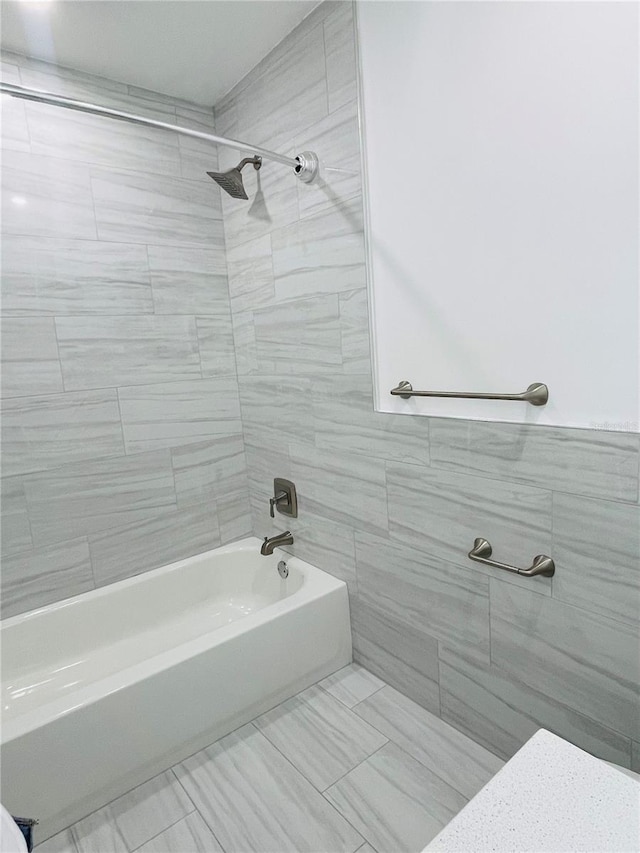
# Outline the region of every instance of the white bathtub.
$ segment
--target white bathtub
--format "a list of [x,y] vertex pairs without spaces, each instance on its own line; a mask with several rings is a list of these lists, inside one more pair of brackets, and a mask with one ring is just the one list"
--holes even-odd
[[[1,626],[3,723],[1,736],[2,800],[11,813],[39,817],[38,840],[42,840],[351,661],[351,638],[346,584],[301,560],[277,550],[269,558],[259,555],[260,539],[248,539],[4,621]],[[290,571],[287,581],[277,574],[278,560],[285,559]]]

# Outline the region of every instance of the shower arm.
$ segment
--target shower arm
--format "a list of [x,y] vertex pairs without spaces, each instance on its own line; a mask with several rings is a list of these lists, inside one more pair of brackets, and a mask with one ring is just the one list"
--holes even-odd
[[313,181],[318,171],[318,157],[312,152],[304,152],[293,158],[248,143],[194,130],[180,126],[58,95],[54,93],[7,83],[0,81],[0,92],[16,98],[57,106],[85,113],[102,116],[138,125],[172,131],[183,135],[246,152],[292,167],[299,178],[306,183]]

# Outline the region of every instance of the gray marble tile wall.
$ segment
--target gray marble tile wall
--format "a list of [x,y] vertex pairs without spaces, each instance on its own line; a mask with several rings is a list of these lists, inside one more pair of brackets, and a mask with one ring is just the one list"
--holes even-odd
[[[232,328],[220,196],[205,170],[217,168],[216,147],[167,133],[4,97],[2,101],[2,529],[2,616],[7,616],[71,596],[205,550],[252,532]],[[9,54],[3,56],[2,78],[213,132],[213,110],[107,80]]]
[[[390,684],[500,756],[507,758],[541,725],[593,753],[627,766],[637,760],[640,665],[640,507],[638,501],[640,438],[633,434],[393,416],[374,412],[368,328],[354,32],[351,3],[323,3],[215,107],[217,131],[285,151],[315,148],[323,161],[322,180],[315,186],[302,185],[285,168],[265,161],[261,172],[247,174],[249,203],[221,197],[254,533],[261,536],[290,527],[296,539],[291,551],[347,581],[350,591],[355,658]],[[551,553],[558,565],[554,579],[523,579],[485,569],[466,557],[477,535],[491,540],[496,559],[525,565],[536,553]],[[269,520],[268,502],[273,476],[291,477],[298,486],[300,518]],[[19,480],[11,476],[9,502],[20,540],[23,501]],[[233,165],[238,156],[223,150],[222,165]],[[109,440],[105,415],[101,440]]]
[[[216,165],[216,153],[205,143],[3,98],[2,549],[3,615],[10,615],[94,588],[248,534],[263,536],[290,526],[296,539],[291,551],[348,582],[355,658],[398,690],[506,759],[541,725],[617,764],[638,766],[640,583],[639,437],[631,434],[394,416],[373,411],[364,243],[354,25],[351,2],[324,2],[214,108],[217,132],[290,153],[315,148],[322,159],[321,180],[308,187],[276,163],[245,174],[249,203],[223,196],[202,172]],[[210,109],[9,54],[3,57],[2,78],[205,129],[214,129]],[[491,539],[497,559],[521,564],[543,551],[557,560],[555,578],[521,579],[470,563],[466,553],[477,535]],[[299,488],[300,518],[269,520],[268,504],[273,476],[291,477]],[[238,155],[222,148],[220,167],[235,165]]]

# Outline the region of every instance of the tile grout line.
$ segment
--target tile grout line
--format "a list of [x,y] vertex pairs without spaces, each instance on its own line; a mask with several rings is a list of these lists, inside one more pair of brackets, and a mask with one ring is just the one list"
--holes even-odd
[[197,809],[194,805],[192,810],[175,821],[165,828],[148,839],[133,850],[129,851],[129,853],[136,853],[147,844],[178,824],[194,813],[199,813]]
[[[332,803],[326,795],[330,788],[337,784],[352,772],[366,763],[378,753],[391,743],[410,760],[414,761],[437,778],[447,787],[456,793],[465,800],[465,806],[470,800],[450,783],[443,779],[431,768],[429,768],[416,758],[408,753],[404,748],[391,739],[387,739],[387,742],[380,747],[373,753],[341,777],[321,793],[328,803],[334,807],[342,817],[352,825],[346,816],[342,814],[339,808]],[[354,827],[355,831],[361,834],[358,830]],[[370,843],[366,838],[365,843]]]
[[[450,782],[440,776],[440,774],[434,768],[427,765],[419,758],[407,752],[405,748],[392,737],[387,736],[372,723],[362,717],[358,714],[359,717],[379,732],[382,736],[387,737],[387,741],[392,743],[406,755],[415,761],[439,779],[446,785],[468,801],[468,797]],[[466,738],[474,743],[474,745],[483,749],[491,755],[502,760],[500,756],[497,755],[451,724],[442,718],[441,715],[436,715],[419,705],[400,691],[395,691],[401,694],[404,698],[408,699],[419,707],[423,711],[427,714],[431,714],[434,718],[453,729],[456,734]],[[393,690],[396,689],[385,683],[385,687],[388,686]],[[357,705],[363,704],[366,700]],[[354,705],[354,712],[357,712]],[[413,745],[413,738],[411,740]]]
[[441,674],[440,663],[441,665],[440,652],[441,640],[436,637],[436,660],[438,684],[438,718],[442,720],[442,697]]
[[[128,385],[119,383],[110,385],[96,386],[77,388],[60,391],[53,391],[21,395],[5,396],[1,398],[3,403],[18,400],[28,400],[32,398],[69,396],[75,394],[86,394],[104,391],[116,391],[128,389],[133,389],[156,385],[175,385],[190,382],[233,380],[235,375],[226,373],[212,377],[202,377],[195,375],[189,376],[183,379],[175,379],[137,383]],[[144,315],[109,315],[110,317],[155,316],[150,314]],[[28,319],[24,317],[16,317],[15,319]],[[83,319],[81,315],[73,319]],[[183,317],[190,315],[176,315]],[[170,316],[168,315],[154,315],[158,316]]]
[[490,575],[486,577],[500,584],[507,585],[509,588],[532,594],[556,605],[577,611],[596,620],[601,620],[606,623],[612,623],[613,626],[620,626],[630,630],[638,630],[640,622],[631,618],[610,615],[601,611],[591,610],[580,604],[576,604],[572,601],[549,594],[549,595],[538,591],[538,589],[526,587],[503,577]]
[[[563,494],[587,499],[608,501],[633,506],[637,504],[636,497],[624,498],[598,493],[579,491],[572,491],[567,488],[558,488],[511,475],[505,474],[501,477],[485,472],[470,471],[466,468],[455,467],[455,463],[444,464],[431,460],[429,466],[422,467],[431,467],[434,471],[478,479],[484,479],[494,483],[522,486],[529,489],[536,489],[543,492]],[[579,429],[570,427],[547,427],[543,426],[538,429]],[[587,434],[594,431],[589,429],[581,429],[580,431]],[[631,435],[629,432],[621,435]],[[420,464],[418,463],[404,463],[408,464]],[[509,424],[509,422],[497,422]],[[584,488],[583,485],[576,488]]]
[[372,753],[343,774],[319,793],[324,796],[328,790],[341,781],[351,773],[367,762],[390,743],[390,739],[385,736],[387,735],[381,735],[386,738],[385,742]]
[[491,584],[489,578],[488,590],[487,588],[488,610],[488,622],[489,644],[489,667],[493,666],[492,645],[492,636],[493,632],[492,628],[491,605]]
[[[360,700],[358,700],[352,705],[348,705],[342,700],[337,696],[332,693],[328,688],[322,686],[321,682],[317,682],[316,686],[320,687],[323,690],[330,695],[335,699],[343,704],[346,709],[353,711],[355,707],[370,698],[386,686],[389,686],[383,682],[380,687],[378,687],[374,690],[367,696]],[[370,672],[363,667],[360,667],[367,672]],[[326,679],[322,679],[323,682]],[[374,673],[369,673],[372,675]],[[328,678],[332,676],[327,676]],[[379,679],[377,680],[383,681]]]
[[[213,829],[199,810],[188,793],[181,780],[175,771],[176,764],[168,770],[173,776],[189,801],[193,806],[193,811],[189,814],[197,813],[203,821],[216,840],[222,850],[226,852],[226,850]],[[182,764],[191,757],[210,747],[204,747],[203,750],[199,750],[186,758],[182,762],[178,762],[178,764]],[[212,746],[223,738],[220,738],[208,746]],[[191,776],[188,770],[187,773]],[[243,728],[241,726],[237,728]]]
[[[209,251],[222,248],[219,246],[213,246],[210,240],[197,243],[182,241],[152,243],[147,240],[117,239],[105,237],[89,237],[73,235],[66,235],[53,232],[49,234],[35,235],[31,232],[23,232],[4,230],[2,236],[23,239],[36,239],[44,241],[67,241],[85,243],[103,243],[138,247],[147,246],[159,249],[168,248],[197,251]],[[222,218],[210,221],[222,222]],[[13,152],[27,154],[29,152]]]
[[[83,816],[83,817],[66,827],[65,827],[55,834],[57,835],[63,832],[67,832],[71,833],[71,830],[80,823],[95,814],[111,807],[118,800],[129,795],[134,791],[146,784],[168,773],[172,773],[172,768],[167,769],[169,770],[162,771],[154,776],[120,794],[105,804]],[[196,810],[195,805],[191,799],[185,791],[187,798],[193,807],[189,814]],[[37,845],[34,849],[34,853],[37,853]],[[111,822],[115,825],[116,823],[115,818]],[[75,838],[72,837],[72,841],[75,843]],[[50,839],[46,839],[45,842],[41,842],[42,844]],[[131,850],[130,853],[134,853]],[[161,833],[156,833],[157,835]]]
[[[554,566],[555,564],[556,532],[555,522],[556,520],[556,510],[557,506],[556,493],[553,489],[551,495],[550,520],[550,555],[554,560]],[[554,577],[551,577],[549,580],[550,598],[555,599],[554,590]]]
[[[306,774],[294,764],[292,760],[282,753],[278,746],[270,739],[267,733],[254,724],[257,719],[264,715],[260,715],[257,717],[249,724],[254,725],[254,728],[268,740],[285,759],[293,766],[295,770],[303,776],[313,787],[316,790],[320,793],[324,793],[306,776]],[[386,743],[381,746],[385,746],[389,742],[389,738],[381,732],[378,731],[375,727],[370,725],[368,722],[357,715],[354,715],[362,722],[368,725],[386,739]],[[327,693],[332,699],[342,705],[344,709],[353,712],[353,709],[348,708],[341,703],[337,698],[332,696],[327,691],[323,689],[323,692]],[[314,687],[319,687],[319,683],[317,682],[308,688],[306,688],[294,697],[293,698],[300,696],[308,690]],[[381,747],[380,747],[356,765],[354,766],[358,766],[369,757],[377,752]],[[352,770],[349,770],[339,778],[342,778]],[[292,700],[285,700],[286,701],[280,704],[283,704]],[[308,705],[309,703],[302,699],[303,702]],[[326,787],[332,787],[330,785]],[[335,784],[334,782],[330,784]],[[278,706],[274,706],[277,708]],[[356,769],[355,768],[350,769]]]
[[[282,753],[280,749],[274,744],[271,741],[252,721],[249,725],[251,725],[255,730],[257,732],[262,735],[273,748],[282,756],[285,761],[289,764],[296,774],[300,775],[313,789],[317,793],[318,793],[340,818],[350,825],[353,829],[359,836],[363,838],[364,843],[368,842],[362,835],[344,815],[331,803],[324,796],[324,791],[319,791],[316,787],[301,770],[299,770],[287,756]],[[361,763],[356,766],[360,766],[363,762],[359,762]]]

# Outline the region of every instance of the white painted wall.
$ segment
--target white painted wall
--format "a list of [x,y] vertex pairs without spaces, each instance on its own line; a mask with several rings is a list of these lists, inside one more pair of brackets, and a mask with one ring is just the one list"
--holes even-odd
[[[458,417],[638,431],[639,413],[638,212],[638,5],[634,2],[360,2],[358,8],[367,172],[377,400],[379,410]],[[540,409],[524,403],[391,398],[388,392],[403,378],[419,389],[519,392],[536,380],[550,387],[550,404]]]

